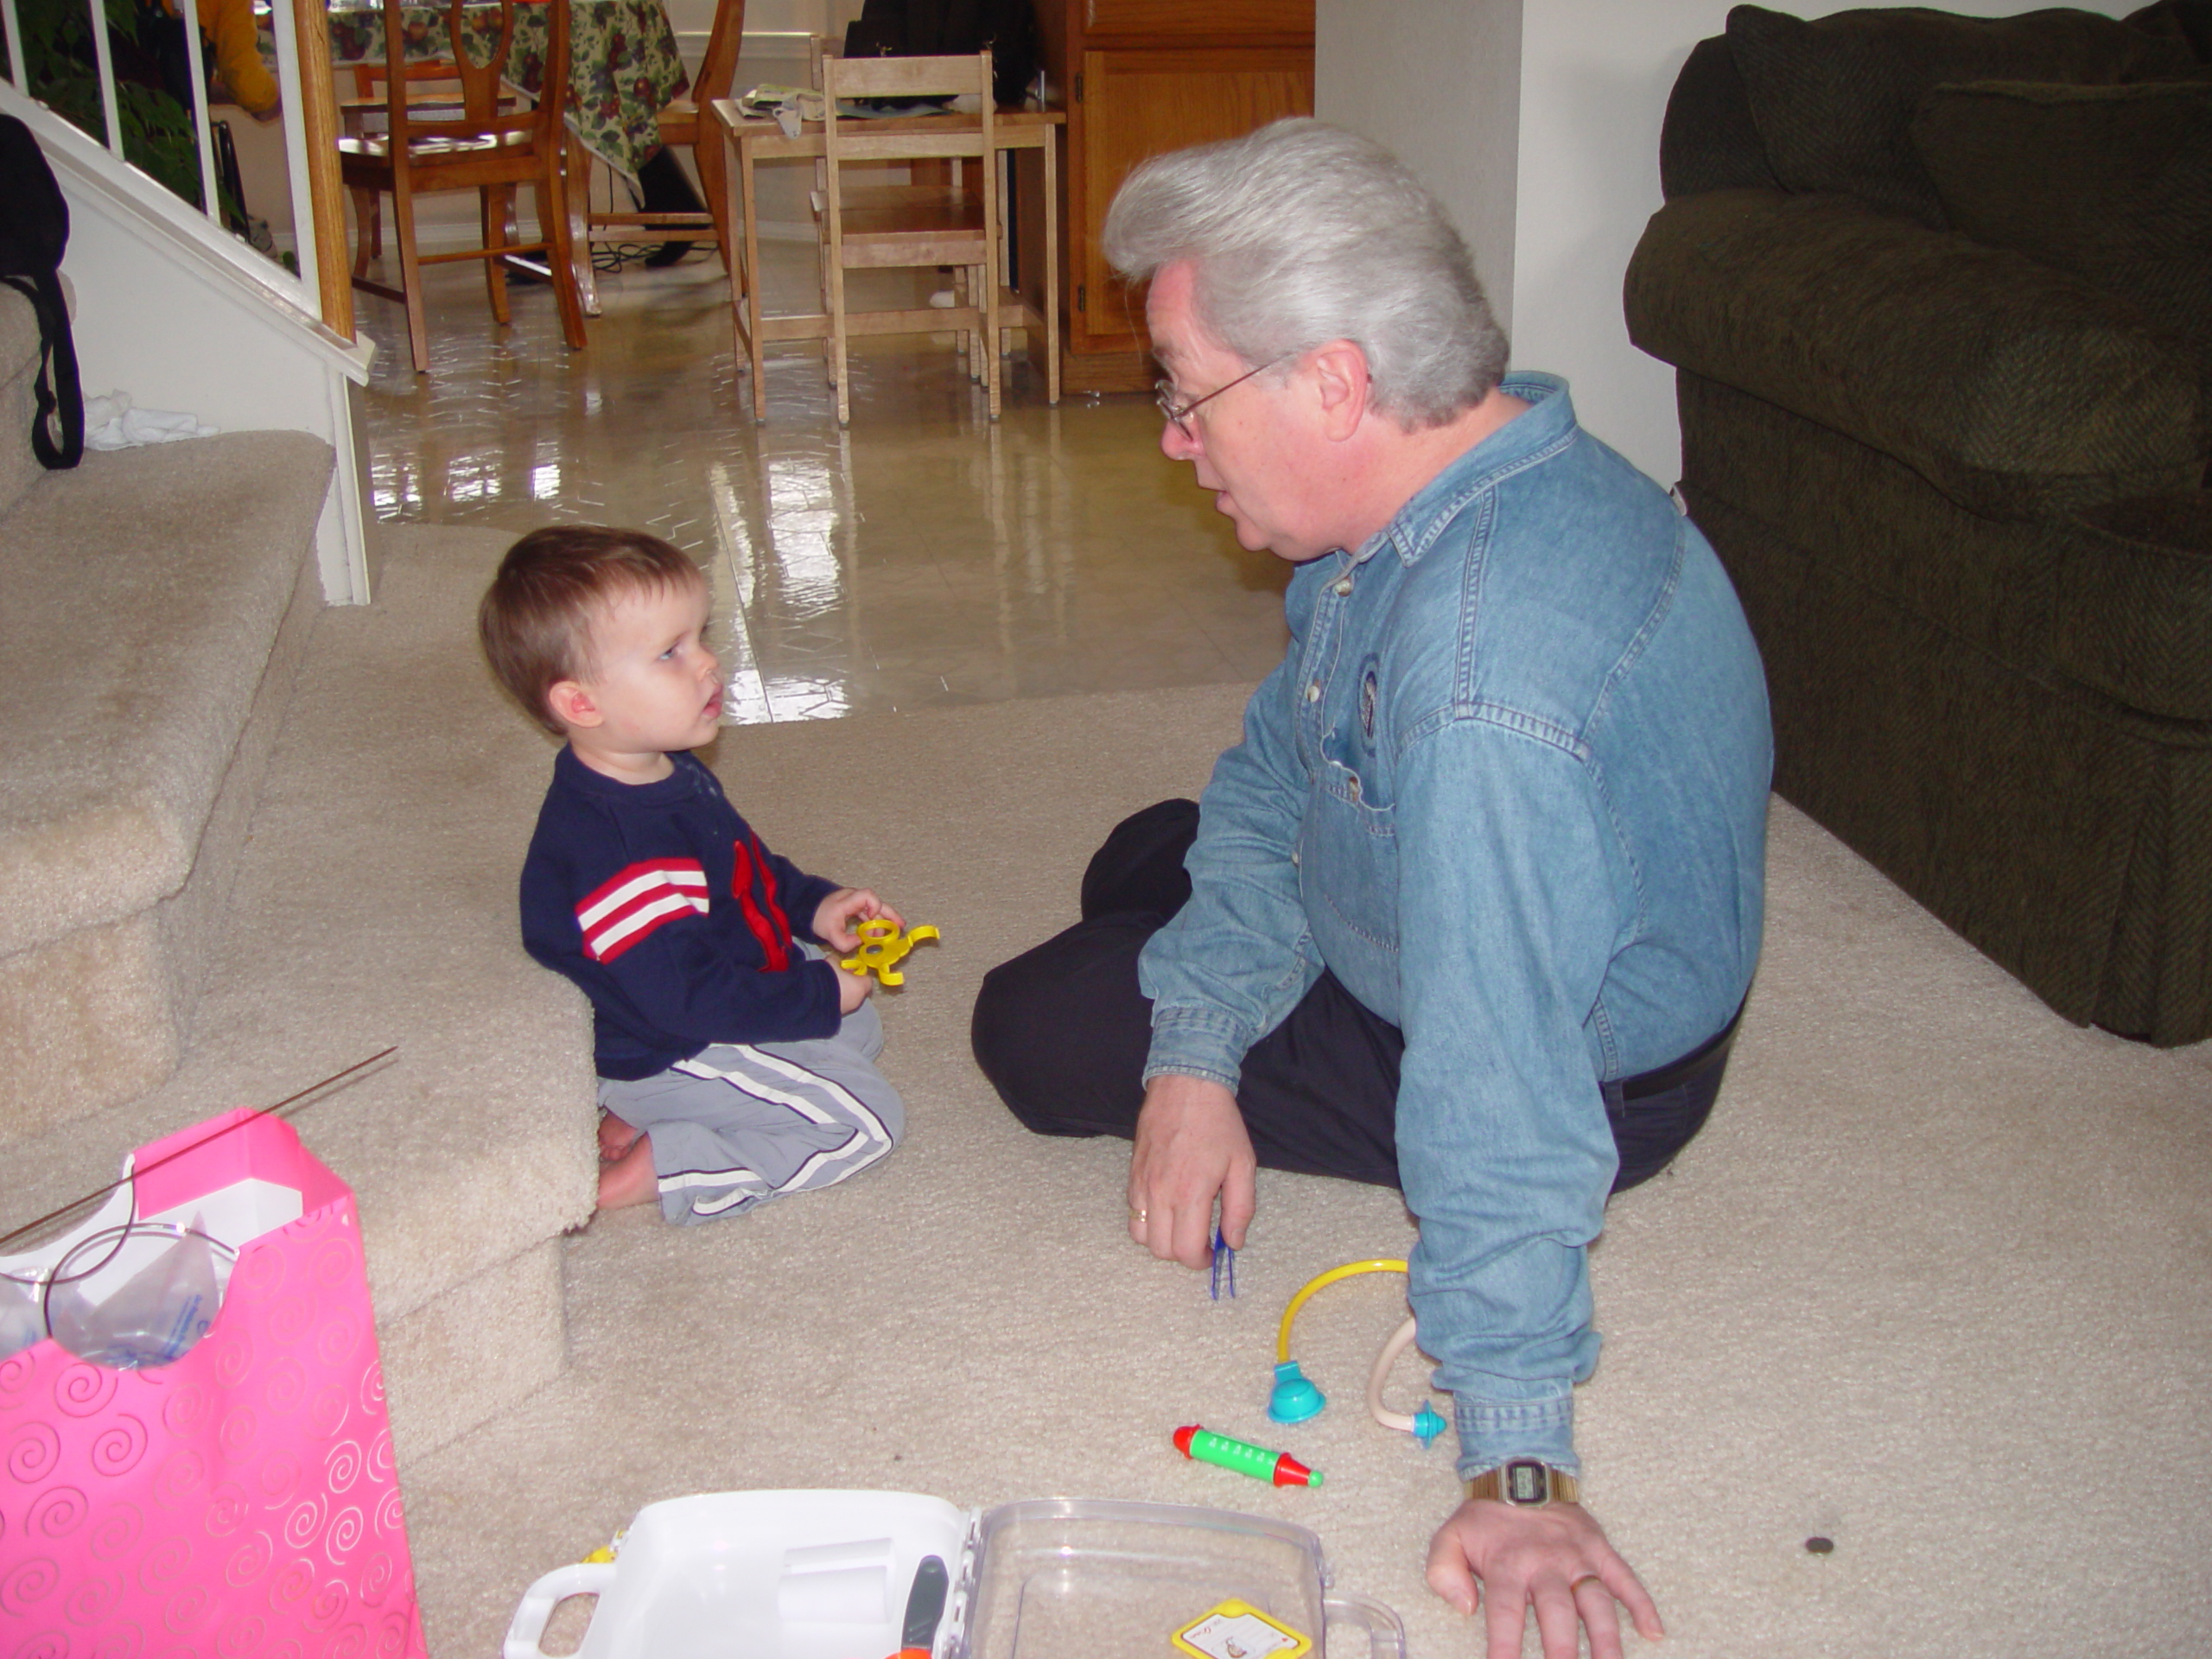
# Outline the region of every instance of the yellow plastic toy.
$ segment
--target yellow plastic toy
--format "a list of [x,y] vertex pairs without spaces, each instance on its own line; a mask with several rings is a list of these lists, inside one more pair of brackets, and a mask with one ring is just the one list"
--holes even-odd
[[859,923],[854,930],[861,942],[855,954],[842,960],[840,965],[848,972],[863,976],[873,971],[886,988],[903,985],[903,975],[894,968],[920,941],[941,939],[939,929],[929,924],[917,926],[902,933],[893,923],[880,917]]

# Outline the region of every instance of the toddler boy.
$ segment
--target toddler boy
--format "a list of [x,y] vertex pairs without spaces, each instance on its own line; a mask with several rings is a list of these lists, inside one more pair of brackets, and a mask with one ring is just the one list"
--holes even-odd
[[658,1201],[667,1221],[694,1224],[844,1179],[887,1154],[904,1131],[902,1103],[873,1064],[883,1039],[868,978],[842,971],[818,947],[855,950],[856,920],[904,921],[874,893],[809,875],[768,850],[730,805],[713,773],[688,751],[714,739],[721,707],[718,661],[704,640],[709,601],[702,572],[682,551],[649,535],[607,527],[564,526],[535,531],[510,549],[479,610],[480,640],[498,678],[544,728],[563,739],[520,880],[523,942],[534,958],[576,982],[593,1003],[601,1107],[599,1207]]

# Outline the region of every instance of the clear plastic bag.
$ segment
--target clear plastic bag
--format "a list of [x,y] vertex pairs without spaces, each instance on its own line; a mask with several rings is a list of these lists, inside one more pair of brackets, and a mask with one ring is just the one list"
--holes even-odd
[[43,1313],[41,1309],[38,1287],[4,1274],[0,1274],[0,1358],[6,1357],[42,1339],[46,1334]]
[[[46,1324],[57,1342],[82,1359],[120,1370],[155,1367],[172,1363],[196,1344],[212,1325],[221,1302],[216,1253],[234,1254],[200,1229],[197,1216],[191,1228],[148,1223],[87,1238],[60,1264],[46,1294]],[[146,1245],[162,1237],[173,1239],[146,1261]]]

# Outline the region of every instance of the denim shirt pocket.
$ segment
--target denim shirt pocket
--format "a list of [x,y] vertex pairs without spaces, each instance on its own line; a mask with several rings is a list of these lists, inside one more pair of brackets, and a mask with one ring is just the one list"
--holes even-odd
[[[1395,816],[1387,772],[1356,707],[1322,733],[1320,762],[1302,836],[1301,884],[1325,957],[1333,962],[1332,942],[1341,950],[1353,942],[1394,957],[1397,951],[1396,902],[1398,882]],[[1371,684],[1372,664],[1363,666],[1360,683]]]

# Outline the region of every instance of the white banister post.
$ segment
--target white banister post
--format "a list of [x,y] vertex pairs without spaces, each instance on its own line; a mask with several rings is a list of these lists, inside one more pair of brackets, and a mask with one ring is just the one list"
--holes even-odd
[[299,278],[319,317],[330,321],[321,288],[315,210],[309,183],[310,157],[308,130],[303,114],[302,56],[293,5],[287,0],[276,0],[270,10],[277,56],[283,130]]
[[213,154],[211,122],[207,106],[205,52],[194,0],[180,0],[191,81],[188,112],[194,127],[200,171],[203,209],[216,226],[222,226],[219,180]]
[[86,0],[103,105],[107,148],[120,159],[125,156],[118,102],[104,0]]
[[18,91],[26,91],[27,73],[22,41],[22,30],[15,0],[0,0],[0,23],[4,23],[10,67],[10,79]]

